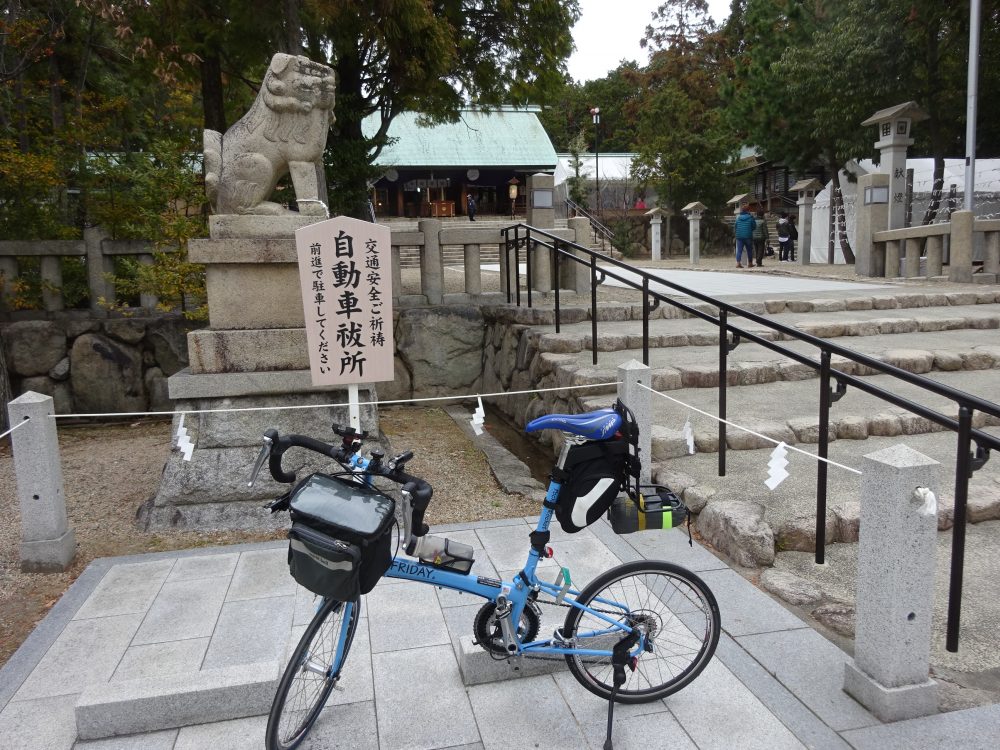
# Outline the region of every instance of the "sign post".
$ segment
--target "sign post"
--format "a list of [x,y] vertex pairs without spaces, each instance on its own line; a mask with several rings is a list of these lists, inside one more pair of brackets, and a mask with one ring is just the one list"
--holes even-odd
[[391,234],[388,227],[348,217],[341,216],[301,228],[296,231],[296,244],[312,384],[318,386],[348,386],[351,427],[360,431],[360,409],[358,384],[394,380],[394,346],[392,322],[391,257]]

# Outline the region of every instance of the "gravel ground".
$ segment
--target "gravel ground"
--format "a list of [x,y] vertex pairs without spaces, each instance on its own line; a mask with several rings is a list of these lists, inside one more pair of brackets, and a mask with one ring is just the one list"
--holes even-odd
[[[59,439],[68,516],[77,541],[77,555],[69,571],[57,574],[26,574],[19,570],[20,516],[9,438],[0,444],[0,509],[10,521],[0,527],[0,664],[4,663],[90,561],[102,557],[283,538],[284,533],[214,531],[210,533],[160,531],[155,533],[139,531],[135,522],[136,510],[155,491],[171,445],[169,421],[93,426],[59,426]],[[414,449],[415,457],[408,465],[408,472],[425,477],[436,489],[427,517],[428,524],[437,524],[525,516],[538,512],[537,503],[499,490],[483,454],[445,412],[435,408],[393,407],[380,411],[381,426],[396,451]]]

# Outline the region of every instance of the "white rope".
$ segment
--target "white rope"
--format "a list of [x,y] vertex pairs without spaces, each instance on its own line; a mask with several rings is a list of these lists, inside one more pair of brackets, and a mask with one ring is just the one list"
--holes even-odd
[[[717,416],[653,389],[641,383],[637,383],[640,387],[693,411],[720,422],[768,441],[777,445],[784,442],[759,433],[728,420],[722,419]],[[818,456],[785,443],[786,448],[797,452],[814,459],[859,475],[863,475],[861,471]]]
[[22,421],[9,429],[0,435],[0,440],[26,424],[31,420],[29,416]]
[[[60,414],[49,415],[53,419],[74,418],[134,417],[155,416],[192,415],[197,414],[317,409],[350,406],[349,402],[336,403],[262,407],[248,407],[169,411]],[[487,393],[477,393],[453,396],[425,397],[421,398],[358,402],[358,406],[369,405],[383,406],[388,405],[443,401],[456,401],[487,397],[497,397],[570,390],[617,386],[618,382],[611,382],[570,386]]]

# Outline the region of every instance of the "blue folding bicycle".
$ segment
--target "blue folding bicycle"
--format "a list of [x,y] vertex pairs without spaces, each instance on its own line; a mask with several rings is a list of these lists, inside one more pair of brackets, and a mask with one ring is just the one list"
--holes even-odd
[[[360,616],[361,598],[383,575],[475,595],[485,600],[472,625],[476,642],[497,659],[565,658],[571,673],[587,690],[609,701],[606,750],[611,748],[614,703],[646,703],[683,689],[704,669],[715,652],[720,633],[720,615],[714,595],[699,577],[682,567],[662,560],[639,560],[612,567],[578,590],[564,568],[554,584],[537,578],[538,561],[551,555],[548,531],[567,477],[564,468],[573,449],[621,439],[623,415],[618,407],[577,415],[550,415],[533,420],[525,430],[560,429],[566,437],[535,529],[530,534],[525,566],[509,581],[473,574],[473,548],[432,534],[423,519],[433,492],[429,483],[404,471],[412,451],[387,459],[376,449],[366,459],[359,454],[363,433],[334,427],[344,442],[338,447],[305,436],[268,431],[252,473],[251,486],[266,459],[274,480],[292,484],[296,476],[281,469],[282,456],[290,447],[303,447],[335,459],[343,470],[333,474],[313,474],[267,506],[273,511],[288,510],[292,517],[288,563],[295,580],[323,598],[294,652],[280,681],[269,716],[266,734],[266,750],[292,750],[304,740],[342,675]],[[398,528],[394,499],[374,486],[375,477],[400,485],[403,529],[396,537],[405,554],[394,554],[390,540],[393,527]],[[566,608],[565,619],[549,636],[540,637],[543,604]]]

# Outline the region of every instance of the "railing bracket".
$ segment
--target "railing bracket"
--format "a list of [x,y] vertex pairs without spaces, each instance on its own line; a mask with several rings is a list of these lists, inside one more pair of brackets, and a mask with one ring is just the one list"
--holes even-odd
[[847,383],[839,379],[836,379],[836,390],[831,390],[830,394],[831,404],[838,401],[847,393]]
[[970,461],[970,475],[977,471],[985,465],[989,459],[990,451],[988,447],[981,446],[977,442],[975,452],[974,452]]

